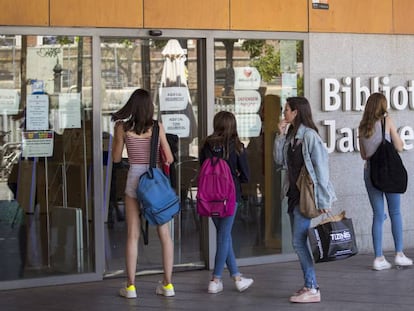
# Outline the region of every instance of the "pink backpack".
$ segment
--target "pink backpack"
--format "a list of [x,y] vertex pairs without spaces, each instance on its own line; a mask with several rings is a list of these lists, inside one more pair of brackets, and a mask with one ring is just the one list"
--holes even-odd
[[200,216],[215,217],[223,217],[232,216],[234,213],[236,205],[236,195],[235,186],[229,165],[224,159],[217,157],[212,157],[206,159],[203,163],[200,170],[198,178],[197,203],[197,211]]

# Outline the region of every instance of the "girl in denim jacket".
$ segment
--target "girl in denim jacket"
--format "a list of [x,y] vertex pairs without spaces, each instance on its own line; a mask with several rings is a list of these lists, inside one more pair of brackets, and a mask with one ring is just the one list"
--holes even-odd
[[332,185],[329,180],[328,152],[319,135],[318,130],[312,118],[311,108],[307,99],[303,97],[291,97],[287,99],[284,111],[284,119],[279,122],[279,131],[274,144],[274,159],[277,164],[282,166],[286,171],[285,179],[283,187],[283,195],[288,197],[288,211],[290,218],[294,251],[298,256],[304,277],[304,285],[290,297],[290,301],[298,303],[320,302],[320,292],[316,279],[313,260],[307,242],[307,233],[311,223],[311,219],[307,218],[300,213],[299,204],[300,192],[296,185],[297,178],[303,165],[305,165],[314,183],[315,199],[317,207],[321,213],[326,213],[331,207],[332,202],[337,199]]

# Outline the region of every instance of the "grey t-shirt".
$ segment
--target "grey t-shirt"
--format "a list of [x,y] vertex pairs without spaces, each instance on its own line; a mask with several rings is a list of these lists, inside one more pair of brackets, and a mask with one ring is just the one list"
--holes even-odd
[[[363,145],[366,155],[367,158],[371,157],[375,152],[380,144],[382,140],[381,120],[378,120],[375,124],[375,128],[374,133],[371,137],[367,138],[363,137],[360,137],[360,144]],[[385,132],[385,139],[391,142],[390,133]]]

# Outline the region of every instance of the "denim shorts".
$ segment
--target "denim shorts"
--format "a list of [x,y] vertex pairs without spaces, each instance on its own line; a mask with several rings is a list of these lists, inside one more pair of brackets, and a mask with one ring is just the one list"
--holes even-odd
[[139,179],[141,175],[147,171],[149,166],[148,164],[131,164],[129,168],[127,178],[125,190],[125,194],[133,198],[137,198],[136,189],[137,191],[138,183]]

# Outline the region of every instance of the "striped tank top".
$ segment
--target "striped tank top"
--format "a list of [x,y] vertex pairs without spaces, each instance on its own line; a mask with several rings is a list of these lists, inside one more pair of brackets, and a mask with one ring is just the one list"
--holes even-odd
[[[145,138],[135,136],[126,134],[125,141],[126,146],[128,155],[128,160],[129,164],[149,164],[150,160],[150,153],[151,137]],[[160,163],[159,154],[159,145],[158,143],[157,154],[157,158],[156,163]]]

